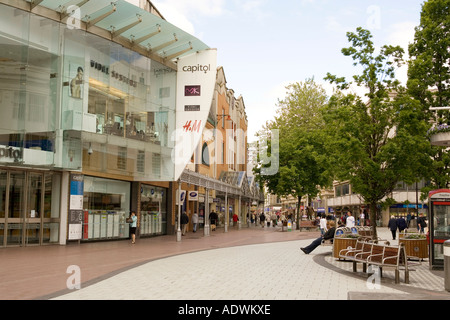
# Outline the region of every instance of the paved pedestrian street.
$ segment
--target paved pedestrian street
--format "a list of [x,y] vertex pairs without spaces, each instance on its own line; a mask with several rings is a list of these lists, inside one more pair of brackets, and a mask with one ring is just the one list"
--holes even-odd
[[[5,300],[144,300],[161,301],[168,300],[181,302],[192,301],[266,301],[271,302],[275,301],[370,300],[450,300],[450,293],[444,289],[444,270],[430,270],[427,258],[410,275],[410,284],[403,283],[404,274],[400,273],[401,284],[395,284],[393,271],[385,269],[381,279],[374,273],[364,274],[360,268],[357,273],[352,272],[352,262],[340,261],[332,257],[332,246],[320,246],[309,255],[304,254],[300,249],[319,236],[319,232],[282,231],[277,228],[244,227],[240,230],[232,229],[225,233],[221,228],[204,237],[203,232],[189,233],[179,242],[172,235],[137,240],[136,244],[126,241],[117,241],[86,243],[70,243],[65,246],[19,247],[0,249],[0,269],[10,271],[0,273],[0,299]],[[378,228],[379,237],[392,241],[389,232],[383,228]],[[79,280],[79,289],[73,285],[72,279]],[[78,269],[79,278],[74,277]]]
[[[299,248],[311,243],[311,239],[246,245],[206,250],[158,259],[127,270],[91,285],[53,298],[60,300],[118,299],[131,300],[258,300],[334,300],[361,299],[415,299],[450,299],[450,293],[444,290],[443,272],[429,271],[428,261],[424,261],[420,267],[410,273],[410,284],[395,284],[393,271],[383,270],[383,277],[380,281],[375,274],[352,273],[352,263],[331,257],[331,246],[321,246],[307,256]],[[378,234],[387,236],[382,229]]]

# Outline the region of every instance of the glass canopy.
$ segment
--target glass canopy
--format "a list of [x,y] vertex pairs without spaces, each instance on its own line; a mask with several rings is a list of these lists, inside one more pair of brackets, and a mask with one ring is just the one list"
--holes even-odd
[[31,4],[32,12],[35,7],[40,6],[51,10],[60,13],[62,23],[65,19],[69,27],[74,26],[78,23],[80,28],[95,33],[94,26],[108,32],[112,41],[127,45],[132,49],[138,47],[147,50],[148,54],[155,55],[166,61],[172,61],[184,55],[210,48],[198,39],[163,19],[136,6],[124,0],[111,1],[107,0],[26,0]]

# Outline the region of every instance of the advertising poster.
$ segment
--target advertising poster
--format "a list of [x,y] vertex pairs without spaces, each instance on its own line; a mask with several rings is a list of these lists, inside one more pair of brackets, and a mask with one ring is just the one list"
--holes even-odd
[[70,174],[70,193],[69,216],[69,223],[68,240],[78,240],[82,239],[82,228],[84,212],[83,209],[84,178],[82,174]]

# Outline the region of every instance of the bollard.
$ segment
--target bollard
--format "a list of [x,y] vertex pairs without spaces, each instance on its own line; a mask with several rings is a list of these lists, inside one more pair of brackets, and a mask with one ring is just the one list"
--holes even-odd
[[450,292],[450,240],[448,240],[443,243],[444,249],[444,267],[445,285],[445,289]]

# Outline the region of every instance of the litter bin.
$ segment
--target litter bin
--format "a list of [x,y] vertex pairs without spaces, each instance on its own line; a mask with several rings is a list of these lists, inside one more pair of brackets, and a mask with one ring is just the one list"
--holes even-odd
[[445,284],[445,289],[450,292],[450,240],[448,240],[443,243],[444,248],[444,266]]

